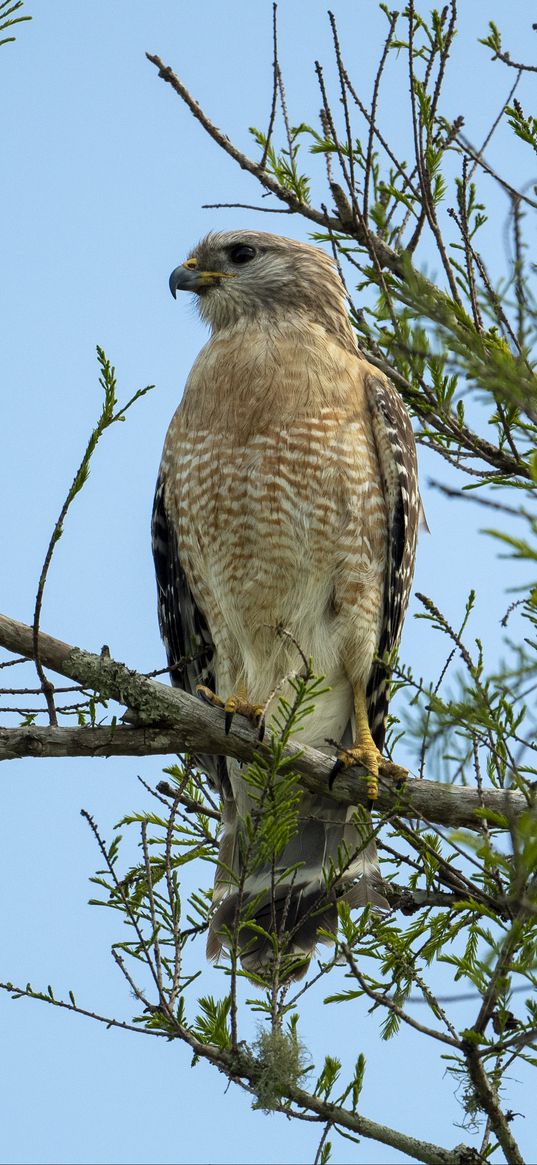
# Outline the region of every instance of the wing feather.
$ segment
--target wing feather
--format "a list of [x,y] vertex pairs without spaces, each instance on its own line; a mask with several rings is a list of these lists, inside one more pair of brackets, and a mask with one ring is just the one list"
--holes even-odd
[[370,728],[377,747],[382,750],[385,734],[385,723],[388,707],[389,669],[380,661],[398,647],[412,583],[420,509],[416,449],[413,431],[406,409],[398,393],[389,380],[379,375],[369,375],[366,379],[366,391],[379,462],[388,517],[387,532],[387,565],[381,628],[377,653],[379,658],[373,665],[368,682],[367,699]]
[[[197,684],[202,683],[214,690],[215,685],[214,666],[214,645],[206,619],[195,601],[180,560],[176,533],[166,510],[166,480],[160,474],[157,482],[152,515],[152,547],[156,573],[159,625],[166,650],[172,685],[195,695]],[[225,772],[225,759],[201,755],[198,759],[205,772],[220,786]]]

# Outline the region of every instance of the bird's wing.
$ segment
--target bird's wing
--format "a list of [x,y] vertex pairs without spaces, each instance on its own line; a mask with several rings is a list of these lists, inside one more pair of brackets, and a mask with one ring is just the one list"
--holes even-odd
[[[167,512],[165,479],[160,474],[157,482],[152,515],[152,547],[156,573],[159,624],[166,651],[172,684],[194,695],[197,684],[202,683],[214,690],[215,685],[214,666],[214,645],[206,619],[194,599],[180,560],[176,534]],[[199,761],[204,770],[219,786],[223,758],[199,757]]]
[[[417,460],[414,436],[406,409],[396,390],[389,380],[379,375],[370,374],[366,378],[366,390],[373,434],[377,450],[387,512],[387,567],[380,635],[377,654],[380,659],[397,648],[409,599],[414,567],[415,551],[421,509],[418,485]],[[377,747],[381,749],[384,742],[385,722],[388,706],[389,672],[381,662],[375,660],[370,674],[367,691],[367,701],[370,728]]]

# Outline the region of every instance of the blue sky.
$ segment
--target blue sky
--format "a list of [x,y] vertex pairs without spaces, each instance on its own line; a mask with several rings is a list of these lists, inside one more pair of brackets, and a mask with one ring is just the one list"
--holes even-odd
[[[267,124],[271,90],[271,1],[116,0],[82,5],[69,0],[29,0],[25,11],[35,19],[19,29],[16,43],[0,48],[4,160],[1,300],[4,419],[1,440],[3,573],[1,609],[30,623],[39,571],[52,528],[100,406],[95,346],[101,344],[117,369],[120,401],[148,382],[157,386],[100,444],[87,486],[75,503],[56,553],[45,598],[42,627],[59,638],[97,652],[105,641],[114,656],[143,671],[162,666],[149,538],[151,499],[164,435],[205,332],[185,296],[174,303],[167,289],[167,276],[208,228],[257,227],[308,239],[307,224],[297,219],[239,210],[203,211],[203,202],[260,201],[255,184],[218,151],[145,59],[145,51],[157,52],[176,69],[216,122],[240,145],[250,150],[249,126]],[[1,1160],[17,1162],[297,1162],[315,1156],[317,1129],[252,1112],[248,1098],[203,1064],[193,1070],[185,1047],[107,1030],[36,1003],[14,1002],[0,996]],[[118,929],[107,913],[86,906],[98,854],[79,810],[87,807],[106,835],[124,812],[149,805],[136,775],[156,784],[162,764],[153,760],[12,762],[3,773],[0,847],[2,978],[75,994],[83,1005],[128,1018],[133,1004],[108,955]],[[360,1005],[355,1013],[306,1008],[303,1036],[311,1051],[368,1057],[363,1114],[452,1146],[462,1139],[460,1111],[435,1051],[406,1032],[389,1047],[379,1041],[377,1020]],[[429,473],[447,481],[447,468],[423,458],[422,477],[431,535],[421,540],[415,584],[457,621],[471,585],[479,591],[474,633],[487,632],[496,652],[510,571],[484,539],[472,550],[483,517],[469,506],[456,510],[425,486]],[[476,42],[493,18],[502,26],[506,6],[499,0],[460,0],[461,30],[445,111],[450,117],[467,110],[466,133],[478,144],[509,90],[510,78]],[[280,9],[281,54],[292,120],[314,120],[319,104],[312,61],[320,58],[333,78],[328,20],[320,0],[281,0]],[[367,97],[385,27],[374,0],[332,2],[352,74]],[[384,123],[396,141],[407,134],[407,81],[392,70],[384,96]],[[535,5],[521,0],[510,8],[506,35],[513,56],[529,57]],[[428,671],[435,648],[419,623],[408,620],[404,651],[418,672]],[[334,1161],[393,1162],[402,1157],[367,1142],[356,1147],[335,1138]],[[521,157],[509,138],[500,139],[489,154],[515,175]],[[501,201],[490,237],[493,264],[504,259]],[[513,1086],[513,1108],[529,1109],[524,1082]],[[207,970],[207,989],[224,994],[224,983]],[[461,548],[472,551],[471,574],[460,568]],[[529,1115],[521,1137],[529,1145],[536,1132]]]

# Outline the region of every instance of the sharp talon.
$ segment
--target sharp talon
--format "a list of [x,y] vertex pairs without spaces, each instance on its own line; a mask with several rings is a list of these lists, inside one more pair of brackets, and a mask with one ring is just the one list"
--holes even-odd
[[258,728],[258,739],[261,743],[264,739],[265,735],[265,720],[262,716]]
[[334,764],[331,771],[329,775],[328,786],[331,791],[336,778],[344,767],[344,763],[342,759],[338,758]]
[[234,711],[226,711],[224,721],[225,734],[228,735],[231,728],[234,715]]

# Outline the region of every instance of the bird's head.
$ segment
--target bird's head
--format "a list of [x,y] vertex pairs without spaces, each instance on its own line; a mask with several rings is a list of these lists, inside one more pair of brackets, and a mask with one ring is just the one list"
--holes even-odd
[[250,231],[212,232],[198,244],[184,263],[172,272],[169,283],[173,296],[179,289],[197,294],[201,317],[216,331],[243,322],[289,319],[297,314],[331,332],[346,332],[346,341],[355,343],[347,315],[345,291],[333,259],[316,247],[269,233]]

